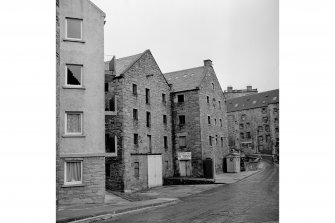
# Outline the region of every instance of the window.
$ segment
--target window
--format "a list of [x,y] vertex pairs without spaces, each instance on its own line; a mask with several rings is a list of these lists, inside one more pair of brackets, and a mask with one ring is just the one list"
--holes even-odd
[[181,148],[185,148],[186,146],[186,136],[179,136],[179,147]]
[[247,122],[246,124],[246,128],[248,128],[249,130],[250,126],[250,122]]
[[145,88],[147,89],[145,90],[146,94],[146,104],[150,104],[150,89]]
[[147,127],[149,127],[150,129],[151,125],[151,116],[150,112],[146,112],[146,123]]
[[264,123],[267,123],[268,121],[268,117],[264,117],[262,118]]
[[105,149],[106,153],[112,153],[116,155],[117,153],[117,136],[112,136],[112,134],[105,134]]
[[112,96],[108,101],[108,105],[106,106],[105,111],[110,111],[115,112],[116,110],[116,102],[115,104],[116,100],[115,101],[116,97],[117,96]]
[[64,171],[65,169],[64,178],[64,185],[69,185],[82,184],[82,161],[66,161],[65,164]]
[[263,151],[264,148],[263,145],[259,145],[258,147],[259,151]]
[[215,86],[213,82],[212,84],[212,88],[214,91]]
[[134,162],[134,176],[135,178],[139,178],[139,162]]
[[271,139],[270,135],[266,135],[266,142],[268,142],[268,144],[271,140]]
[[218,135],[217,134],[215,139],[216,141],[216,146],[218,143]]
[[137,86],[138,85],[134,84],[132,86],[132,91],[134,96],[137,96]]
[[223,147],[223,137],[221,137],[221,147]]
[[280,122],[278,120],[278,118],[274,118],[274,122],[276,123]]
[[277,108],[273,108],[273,113],[277,113],[278,111],[278,109]]
[[163,115],[163,124],[166,125],[167,123],[167,115]]
[[133,109],[133,119],[134,121],[138,121],[138,110],[137,109]]
[[180,103],[184,102],[184,95],[180,95],[176,96],[178,97],[178,103]]
[[244,128],[244,124],[241,123],[239,126],[240,129],[243,129]]
[[266,125],[265,127],[265,131],[268,132],[270,132],[270,128],[269,125]]
[[216,99],[214,98],[212,99],[213,107],[216,107]]
[[164,147],[166,151],[168,148],[168,140],[167,136],[164,136]]
[[279,133],[279,128],[277,126],[275,129],[276,134],[277,133]]
[[67,64],[66,67],[65,85],[68,86],[81,87],[82,85],[82,65],[71,65]]
[[209,115],[208,117],[208,123],[210,126],[211,123],[211,119]]
[[212,136],[209,136],[209,145],[212,146]]
[[207,102],[209,105],[209,96],[207,96]]
[[216,121],[216,118],[214,118],[214,123],[215,127],[217,123]]
[[220,119],[220,127],[223,127],[222,123],[222,119]]
[[151,135],[147,135],[148,144],[149,152],[152,153],[152,142]]
[[134,135],[134,145],[137,146],[138,146],[138,135],[136,132]]
[[82,40],[82,24],[83,20],[79,19],[70,18],[66,18],[66,37],[67,39]]
[[162,103],[165,104],[166,104],[166,96],[163,92],[162,97]]
[[263,143],[263,136],[258,136],[258,143]]
[[251,133],[250,132],[246,132],[246,137],[247,139],[251,139]]
[[108,83],[109,82],[105,83],[105,87],[103,88],[105,88],[105,92],[108,92],[109,88],[108,90]]
[[242,115],[241,116],[241,120],[244,121],[246,120],[246,115],[244,114]]
[[263,132],[263,126],[258,126],[258,132]]
[[262,112],[264,115],[267,111],[267,108],[265,107],[262,108]]
[[221,101],[218,101],[219,105],[219,109],[221,110]]
[[240,139],[244,139],[244,133],[240,133]]
[[70,112],[66,112],[65,115],[65,134],[70,134],[68,135],[75,134],[82,134],[82,113]]
[[185,115],[180,115],[179,118],[179,125],[185,125]]

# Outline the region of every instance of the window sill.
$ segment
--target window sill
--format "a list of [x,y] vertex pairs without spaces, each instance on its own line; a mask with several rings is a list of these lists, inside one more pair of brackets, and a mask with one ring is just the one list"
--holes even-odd
[[77,39],[79,40],[75,39],[70,39],[64,38],[63,41],[66,42],[72,42],[85,43],[85,41],[81,40]]
[[86,185],[84,184],[80,183],[82,184],[65,185],[65,184],[61,186],[62,188],[75,187],[83,187]]
[[115,153],[107,153],[106,151],[105,156],[106,157],[117,157],[117,154]]
[[87,137],[85,135],[81,135],[77,134],[79,135],[62,135],[63,138],[82,138]]
[[86,88],[82,86],[77,86],[79,87],[75,86],[62,86],[63,89],[75,89],[82,90],[86,90]]
[[105,115],[117,115],[117,112],[115,111],[105,111]]

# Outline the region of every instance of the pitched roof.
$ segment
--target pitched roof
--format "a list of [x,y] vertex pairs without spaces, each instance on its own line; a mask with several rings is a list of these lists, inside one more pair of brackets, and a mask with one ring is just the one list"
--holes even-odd
[[168,83],[174,85],[172,86],[174,91],[175,92],[182,91],[191,90],[195,89],[200,86],[201,82],[204,77],[205,73],[205,68],[206,67],[202,66],[201,67],[197,67],[184,70],[177,71],[164,74],[165,78],[167,79]]
[[[148,51],[148,50],[145,51],[139,54],[134,55],[121,58],[115,60],[115,71],[116,71],[115,75],[118,76],[119,76],[128,70],[142,55]],[[107,68],[110,61],[110,60],[105,62],[105,68]]]
[[255,108],[260,107],[264,107],[268,105],[269,104],[275,103],[279,103],[279,89],[275,89],[275,90],[268,91],[255,94],[251,94],[251,95],[233,98],[226,101],[227,107],[227,113],[231,112],[238,111]]

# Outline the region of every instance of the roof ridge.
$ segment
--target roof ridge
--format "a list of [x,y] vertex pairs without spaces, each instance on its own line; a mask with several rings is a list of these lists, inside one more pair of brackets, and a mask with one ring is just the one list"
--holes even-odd
[[164,75],[167,74],[179,72],[185,71],[193,69],[201,68],[205,66],[198,66],[200,67],[195,67],[181,70],[174,71],[170,72],[164,73]]
[[[279,90],[278,91],[280,90],[278,89],[274,89],[272,90],[261,92],[256,93],[242,96],[238,97],[234,97],[234,98],[227,99],[227,101],[237,99],[249,97],[256,96],[261,94],[270,92],[275,91]],[[229,93],[228,91],[227,93]]]

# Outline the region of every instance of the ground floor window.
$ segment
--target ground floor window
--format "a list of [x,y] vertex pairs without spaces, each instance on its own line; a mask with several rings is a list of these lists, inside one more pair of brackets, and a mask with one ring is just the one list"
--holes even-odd
[[134,176],[135,178],[139,178],[139,162],[135,162],[134,165]]
[[65,177],[64,184],[67,185],[82,184],[82,161],[66,161],[65,164]]

